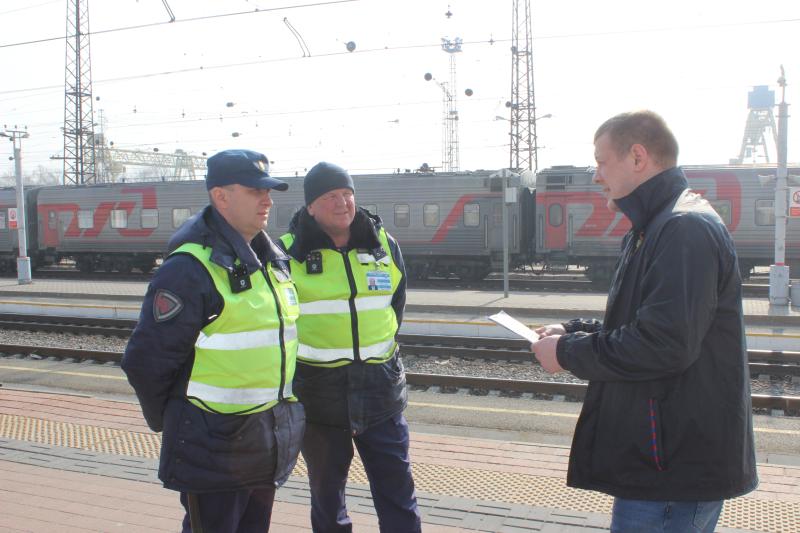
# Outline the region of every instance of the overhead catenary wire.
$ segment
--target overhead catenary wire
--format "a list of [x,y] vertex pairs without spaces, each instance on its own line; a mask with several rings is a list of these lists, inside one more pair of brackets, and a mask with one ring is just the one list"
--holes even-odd
[[[178,19],[142,24],[92,31],[87,34],[91,36],[155,27],[164,25],[202,21],[245,15],[249,15],[286,10],[314,7],[356,2],[361,0],[330,0],[328,1],[269,8],[257,8],[253,10],[226,13]],[[30,45],[62,40],[66,37],[62,35],[59,36],[12,43],[0,44],[0,49],[13,47]],[[164,2],[171,17],[174,17],[166,2]],[[67,38],[74,37],[74,35],[68,35]]]
[[[669,26],[650,28],[614,30],[595,32],[568,33],[560,34],[535,36],[534,41],[543,40],[624,35],[675,31],[679,30],[683,31],[730,28],[748,26],[793,23],[800,22],[800,18],[788,18],[784,19],[775,19],[733,22],[728,23]],[[117,32],[141,29],[178,23],[199,21],[236,16],[271,12],[284,10],[323,6],[343,3],[356,2],[361,0],[331,0],[326,2],[321,2],[298,5],[244,11],[187,18],[114,28],[103,30],[91,31],[89,35],[99,35]],[[33,40],[0,44],[0,49],[13,47],[30,45],[63,40],[65,36],[57,36]],[[497,43],[510,41],[510,39],[495,39],[491,38],[484,41],[471,41],[464,44],[475,42]],[[396,49],[409,47],[393,47]],[[440,42],[435,46],[441,46]],[[415,47],[421,45],[411,45]]]

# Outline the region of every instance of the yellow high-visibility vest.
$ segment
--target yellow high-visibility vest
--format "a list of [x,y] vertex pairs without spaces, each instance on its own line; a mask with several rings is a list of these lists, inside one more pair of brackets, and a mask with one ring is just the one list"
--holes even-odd
[[[381,229],[378,236],[383,250],[351,250],[345,253],[332,249],[315,250],[311,254],[319,254],[310,262],[307,257],[304,263],[291,258],[292,276],[299,294],[300,316],[297,323],[299,340],[298,361],[305,364],[328,367],[337,367],[359,360],[369,363],[382,363],[392,357],[396,350],[397,317],[391,304],[392,298],[402,278],[402,273],[394,263],[385,230]],[[295,236],[286,233],[281,239],[287,249],[291,246]],[[313,273],[320,265],[321,272]]]
[[195,356],[186,392],[188,400],[201,409],[222,414],[249,414],[269,409],[282,399],[296,401],[292,391],[298,342],[296,325],[299,309],[297,294],[289,273],[275,272],[270,264],[266,265],[265,272],[257,271],[249,276],[252,288],[235,293],[231,290],[228,270],[210,261],[212,248],[187,242],[172,253],[187,253],[197,258],[210,274],[216,288],[225,301],[219,316],[201,330],[195,343]]

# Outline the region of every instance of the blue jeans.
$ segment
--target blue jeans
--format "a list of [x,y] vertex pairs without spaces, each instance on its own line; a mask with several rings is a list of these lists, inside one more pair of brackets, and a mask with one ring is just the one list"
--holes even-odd
[[723,506],[723,501],[656,501],[634,500],[615,498],[613,506],[611,528],[611,533],[713,533]]

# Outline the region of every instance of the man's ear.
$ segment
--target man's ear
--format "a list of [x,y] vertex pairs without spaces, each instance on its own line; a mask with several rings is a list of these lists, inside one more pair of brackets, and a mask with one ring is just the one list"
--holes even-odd
[[647,161],[649,157],[649,153],[648,153],[646,148],[641,144],[636,143],[632,145],[630,150],[632,156],[634,160],[635,169],[640,170],[644,169],[647,165]]
[[215,206],[220,207],[224,207],[227,202],[227,195],[225,189],[221,187],[213,187],[210,192],[211,197]]

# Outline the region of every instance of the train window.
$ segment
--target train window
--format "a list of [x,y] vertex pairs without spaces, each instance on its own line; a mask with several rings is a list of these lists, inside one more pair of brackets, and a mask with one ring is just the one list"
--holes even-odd
[[5,230],[6,228],[6,211],[0,211],[0,230]]
[[172,222],[173,228],[177,228],[181,226],[191,215],[191,210],[188,208],[173,208],[172,213]]
[[141,228],[151,229],[152,228],[157,228],[159,224],[159,214],[157,209],[142,209],[141,214]]
[[726,225],[730,225],[732,220],[731,213],[731,202],[728,200],[717,200],[715,201],[710,201],[711,205]]
[[774,199],[757,199],[755,205],[755,224],[766,226],[775,225],[774,203]]
[[438,227],[439,223],[439,204],[424,204],[423,209],[423,222],[424,226],[434,227]]
[[79,229],[92,229],[94,225],[93,222],[93,209],[89,209],[85,210],[78,210],[78,225]]
[[298,209],[298,207],[289,205],[288,206],[284,205],[285,206],[278,206],[277,215],[278,213],[277,223],[278,227],[288,227],[295,213]]
[[111,210],[110,217],[111,228],[118,229],[123,229],[128,227],[127,218],[127,211],[122,209],[115,209]]
[[564,190],[566,182],[566,175],[556,175],[554,176],[547,176],[546,185],[546,190]]
[[475,203],[471,203],[469,204],[465,204],[463,210],[463,214],[464,226],[475,227],[479,226],[480,222],[480,209],[479,204]]
[[552,203],[548,208],[548,216],[549,224],[554,227],[560,226],[563,222],[563,209],[562,205],[557,203]]
[[410,208],[408,204],[396,204],[394,207],[394,221],[395,227],[409,227],[410,223]]
[[372,214],[377,214],[377,206],[373,204],[364,204],[360,206],[365,209],[371,213]]

